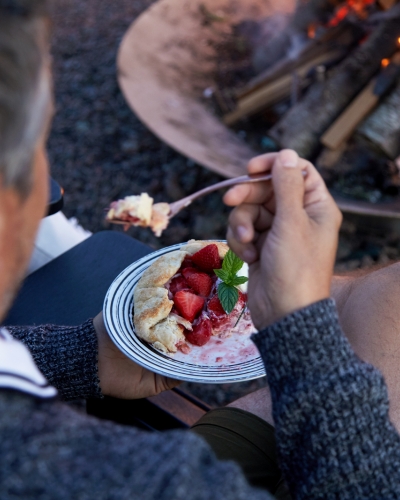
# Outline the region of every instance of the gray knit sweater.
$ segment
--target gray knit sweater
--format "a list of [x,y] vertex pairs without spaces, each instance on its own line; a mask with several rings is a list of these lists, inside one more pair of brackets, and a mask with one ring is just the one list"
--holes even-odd
[[[334,302],[325,300],[292,314],[253,337],[264,360],[273,399],[278,448],[282,468],[294,498],[320,499],[400,499],[400,438],[388,420],[388,398],[383,378],[378,371],[358,359],[340,330]],[[78,413],[60,402],[40,400],[15,391],[0,390],[0,499],[70,500],[115,500],[139,498],[144,500],[239,499],[272,499],[268,493],[249,486],[237,466],[229,462],[219,462],[202,439],[189,432],[148,433],[102,421]],[[49,326],[34,328],[12,328],[10,332],[29,347],[39,368],[65,399],[100,395],[96,366],[96,336],[90,321],[78,328]]]

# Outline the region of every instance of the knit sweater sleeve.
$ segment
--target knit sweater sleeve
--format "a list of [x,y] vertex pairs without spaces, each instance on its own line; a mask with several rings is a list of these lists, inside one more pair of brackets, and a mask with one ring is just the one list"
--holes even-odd
[[76,327],[47,325],[32,327],[11,326],[6,328],[14,337],[24,343],[30,351],[36,364],[51,385],[55,386],[64,400],[71,400],[85,398],[102,397],[98,376],[97,361],[98,346],[96,333],[91,319]]
[[400,498],[400,438],[390,422],[388,414],[389,403],[385,382],[379,371],[358,359],[341,331],[334,301],[329,299],[314,304],[285,318],[253,336],[263,358],[272,395],[278,452],[284,474],[294,498],[353,499]]

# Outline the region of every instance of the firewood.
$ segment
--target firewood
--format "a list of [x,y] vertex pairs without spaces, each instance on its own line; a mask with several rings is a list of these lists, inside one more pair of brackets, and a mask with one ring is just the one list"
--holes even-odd
[[373,79],[351,103],[339,117],[323,135],[321,138],[321,143],[331,149],[336,149],[349,139],[352,134],[364,119],[371,113],[378,103],[380,99],[396,82],[397,77],[400,75],[400,52],[396,52],[390,61],[389,66],[383,67],[378,77]]
[[357,130],[357,133],[361,134],[380,147],[380,149],[392,159],[396,159],[400,154],[400,77],[395,88],[384,100],[379,107],[363,122]]
[[266,46],[261,47],[255,51],[253,58],[253,64],[254,68],[258,73],[272,66],[278,61],[285,57],[288,49],[291,45],[294,36],[302,35],[307,36],[307,31],[310,25],[321,24],[325,24],[330,18],[336,7],[344,2],[344,0],[310,0],[306,2],[303,0],[297,0],[296,9],[287,28],[274,37]]
[[328,148],[333,150],[337,149],[350,138],[354,131],[360,123],[375,107],[379,100],[379,96],[374,93],[374,88],[376,84],[376,79],[373,79],[353,101],[339,117],[323,135],[321,138],[321,143]]
[[385,10],[387,10],[393,7],[397,2],[397,0],[378,0],[379,5]]
[[[234,111],[224,116],[223,120],[225,124],[232,125],[244,118],[260,112],[290,95],[292,89],[293,74],[287,74],[276,80],[260,88],[239,100],[237,107]],[[310,80],[304,80],[310,70],[319,65],[336,59],[341,56],[341,51],[335,50],[319,56],[297,68],[296,73],[299,83],[299,87],[306,87]]]
[[346,22],[343,22],[339,25],[329,29],[322,35],[315,39],[311,39],[305,43],[298,53],[294,54],[291,53],[280,60],[274,65],[252,79],[242,88],[236,93],[236,97],[239,99],[244,97],[252,92],[284,75],[294,71],[299,67],[320,55],[337,48],[347,47],[349,48],[361,39],[365,33],[361,26]]
[[345,150],[346,146],[347,145],[343,144],[341,146],[333,150],[326,148],[322,151],[315,163],[319,170],[325,170],[329,171],[333,170],[340,160]]
[[382,22],[362,45],[358,46],[344,61],[334,68],[326,81],[312,86],[300,103],[295,106],[270,130],[269,134],[281,147],[295,149],[301,156],[312,157],[318,149],[320,137],[353,99],[380,69],[382,59],[391,57],[397,47],[397,39],[400,34],[400,26],[398,20],[390,19]]

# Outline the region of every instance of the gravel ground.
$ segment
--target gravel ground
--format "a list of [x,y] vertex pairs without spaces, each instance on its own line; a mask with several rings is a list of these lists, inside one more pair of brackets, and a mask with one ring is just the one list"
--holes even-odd
[[[58,0],[53,17],[53,40],[52,47],[55,84],[56,113],[49,141],[49,153],[53,176],[65,189],[65,215],[76,217],[82,226],[94,233],[105,229],[122,230],[118,227],[108,227],[104,222],[104,209],[113,199],[146,191],[158,201],[173,201],[207,185],[221,180],[220,176],[212,173],[175,152],[146,129],[127,106],[117,84],[115,63],[118,46],[125,32],[133,20],[152,4],[152,0]],[[362,222],[358,219],[349,218],[345,222],[340,242],[338,258],[338,270],[344,271],[399,258],[400,244],[397,228]],[[170,227],[159,240],[148,230],[131,229],[128,234],[155,248],[185,241],[191,238],[203,239],[224,238],[228,212],[222,203],[220,194],[213,194],[193,205],[174,219]],[[193,384],[185,384],[194,394],[212,405],[222,405],[265,384],[264,379],[246,383],[217,386]]]

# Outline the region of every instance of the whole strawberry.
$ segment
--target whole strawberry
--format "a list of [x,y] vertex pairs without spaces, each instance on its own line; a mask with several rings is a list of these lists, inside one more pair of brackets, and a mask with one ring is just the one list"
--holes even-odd
[[201,346],[205,345],[210,339],[212,335],[212,329],[210,320],[206,318],[201,318],[198,324],[194,326],[192,331],[185,330],[185,336],[188,341],[189,342],[194,345]]
[[207,273],[201,272],[196,269],[188,267],[182,270],[182,273],[187,283],[195,292],[201,296],[206,297],[210,295],[213,284],[213,280]]
[[206,246],[194,254],[192,256],[192,260],[195,265],[200,269],[207,272],[213,272],[214,269],[220,269],[222,265],[221,260],[219,256],[218,248],[216,244],[211,244]]

